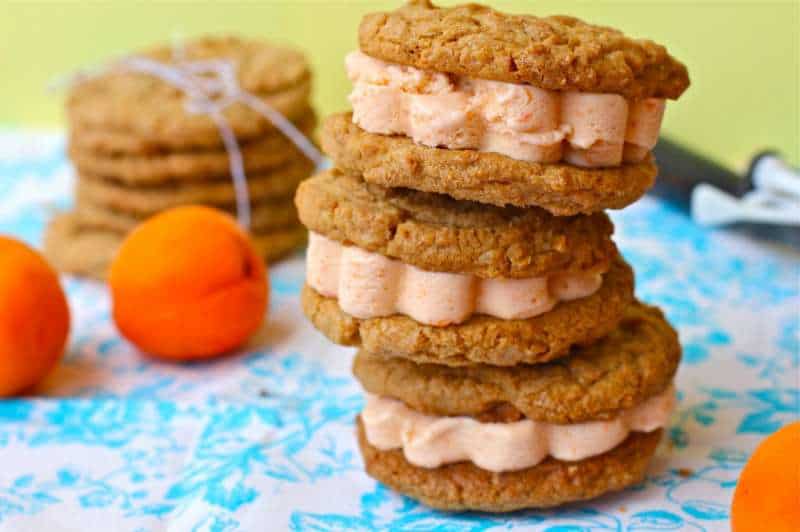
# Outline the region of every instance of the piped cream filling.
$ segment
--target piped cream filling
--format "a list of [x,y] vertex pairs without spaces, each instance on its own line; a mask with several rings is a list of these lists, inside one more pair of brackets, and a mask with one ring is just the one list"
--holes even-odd
[[599,289],[604,278],[601,272],[566,272],[547,276],[522,279],[484,279],[468,274],[427,271],[354,246],[347,246],[310,231],[307,255],[306,283],[323,296],[337,298],[341,310],[357,318],[366,319],[401,314],[407,315],[420,323],[438,326],[461,323],[477,313],[504,319],[526,319],[548,312],[559,302],[587,297]]
[[644,159],[657,142],[665,106],[664,99],[626,100],[623,96],[612,94],[550,91],[526,85],[468,78],[384,62],[356,50],[346,57],[347,73],[354,86],[349,98],[353,108],[353,122],[370,133],[407,136],[425,146],[493,152],[529,162],[553,163],[563,160],[576,165],[590,167],[618,166],[623,162],[637,162]]
[[631,432],[651,432],[667,425],[675,405],[675,390],[671,385],[667,390],[635,407],[624,411],[614,419],[561,425],[526,419],[508,423],[482,423],[470,417],[445,417],[426,415],[412,409],[397,399],[369,394],[361,417],[367,441],[373,446],[383,451],[401,449],[409,462],[419,467],[434,468],[447,464],[468,461],[483,469],[494,472],[513,471],[535,466],[549,456],[564,461],[577,461],[602,454],[621,444]]

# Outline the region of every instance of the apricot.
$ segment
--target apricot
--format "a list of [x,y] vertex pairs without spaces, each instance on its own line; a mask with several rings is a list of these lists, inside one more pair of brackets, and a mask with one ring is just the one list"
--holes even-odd
[[746,464],[739,478],[733,500],[732,509],[732,528],[734,532],[767,531],[771,532],[796,531],[800,530],[800,422],[795,422],[785,426],[762,441]]
[[32,387],[44,378],[55,366],[63,354],[70,328],[70,316],[68,304],[57,274],[38,253],[23,243],[11,238],[0,236],[0,396],[15,395]]
[[207,359],[226,353],[242,345],[260,328],[266,313],[269,289],[266,266],[255,250],[248,236],[229,215],[209,207],[187,206],[172,209],[150,218],[130,233],[121,246],[110,268],[109,281],[113,305],[113,318],[120,333],[142,351],[159,358],[176,361]]

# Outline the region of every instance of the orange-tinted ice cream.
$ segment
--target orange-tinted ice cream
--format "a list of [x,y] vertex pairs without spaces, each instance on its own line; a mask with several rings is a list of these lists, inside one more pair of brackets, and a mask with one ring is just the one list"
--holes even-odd
[[564,160],[575,165],[595,167],[613,166],[644,159],[657,141],[665,104],[664,100],[652,98],[636,101],[612,94],[549,91],[526,85],[467,78],[387,63],[357,51],[347,55],[346,68],[354,87],[350,95],[354,123],[368,132],[389,135],[404,135],[423,145],[453,149],[468,149],[499,153],[519,160],[548,163]]

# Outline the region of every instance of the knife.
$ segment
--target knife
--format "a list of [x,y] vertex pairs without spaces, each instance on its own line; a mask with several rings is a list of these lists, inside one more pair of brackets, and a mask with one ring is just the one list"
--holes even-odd
[[783,242],[800,248],[800,172],[783,161],[777,153],[770,151],[763,152],[752,158],[745,175],[741,176],[676,142],[662,137],[653,151],[659,166],[659,176],[651,193],[665,199],[689,215],[696,223],[706,226],[728,225],[755,236]]

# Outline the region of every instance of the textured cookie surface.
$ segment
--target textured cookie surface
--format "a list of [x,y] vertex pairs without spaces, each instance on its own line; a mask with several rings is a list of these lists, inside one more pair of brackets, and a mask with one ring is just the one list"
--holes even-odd
[[447,194],[455,198],[500,206],[512,205],[520,207],[538,206],[556,215],[565,216],[626,207],[641,197],[654,184],[657,168],[651,156],[643,162],[610,168],[582,168],[564,164],[545,164],[520,161],[499,154],[475,151],[433,148],[418,144],[406,137],[380,135],[366,132],[351,122],[351,113],[332,115],[325,121],[321,139],[324,150],[333,158],[337,166],[349,173],[362,176],[365,181],[388,187],[405,187],[423,191]]
[[620,259],[614,262],[599,290],[589,297],[558,304],[553,310],[527,320],[505,320],[483,315],[475,315],[464,323],[442,327],[421,324],[406,316],[396,315],[381,318],[357,319],[342,311],[336,299],[324,297],[307,285],[303,289],[301,299],[304,312],[317,329],[334,342],[345,345],[359,345],[366,351],[376,356],[406,358],[418,363],[430,363],[459,366],[482,363],[500,366],[509,366],[522,363],[541,363],[567,355],[574,344],[586,344],[599,339],[612,331],[623,317],[626,308],[633,299],[633,274],[629,266]]
[[[111,178],[130,185],[144,185],[159,184],[171,181],[196,181],[230,176],[230,155],[223,149],[179,151],[154,154],[124,154],[105,153],[86,147],[80,136],[73,133],[70,139],[69,156],[79,173]],[[281,166],[292,160],[304,157],[293,143],[280,132],[273,131],[264,136],[239,145],[246,174],[258,174]],[[315,124],[314,113],[310,113],[296,125],[307,136],[311,134]]]
[[[95,229],[88,229],[80,225],[73,213],[66,213],[55,216],[49,223],[45,233],[44,252],[49,261],[60,271],[100,279],[104,279],[120,245],[124,239],[124,235],[114,231]],[[250,237],[258,253],[267,261],[273,261],[285,256],[302,245],[308,235],[302,225],[268,232],[255,234]]]
[[457,463],[431,469],[415,466],[407,461],[400,450],[382,451],[370,445],[365,436],[360,417],[357,422],[358,438],[367,473],[382,483],[431,507],[451,511],[474,510],[490,512],[506,512],[526,508],[542,508],[589,499],[633,485],[643,480],[661,437],[662,429],[648,433],[633,433],[621,444],[607,453],[575,462],[565,462],[549,458],[536,466],[513,472],[495,473],[481,469],[469,462]]
[[569,270],[576,271],[607,265],[617,253],[610,237],[614,227],[604,213],[586,216],[555,217],[540,209],[499,208],[473,202],[457,201],[447,196],[404,189],[391,189],[366,183],[359,178],[332,170],[317,175],[299,185],[295,200],[301,221],[311,230],[337,241],[391,257],[426,270],[476,274],[481,277],[523,278]]
[[[186,112],[186,97],[180,90],[150,75],[126,70],[122,64],[103,74],[76,84],[69,95],[67,109],[70,125],[79,133],[90,131],[112,132],[128,139],[128,144],[141,150],[178,149],[193,147],[221,146],[222,142],[217,126],[212,119],[201,114]],[[180,53],[188,60],[226,59],[234,65],[240,86],[290,119],[297,119],[307,110],[310,87],[308,64],[301,52],[261,42],[230,37],[209,37],[185,43]],[[238,139],[254,138],[274,129],[270,122],[246,105],[238,103],[225,107],[223,113]],[[164,46],[138,55],[164,63],[174,64],[172,47]]]
[[427,0],[414,0],[394,11],[369,14],[363,18],[359,30],[359,43],[362,51],[383,60],[421,68],[472,77],[516,83],[526,83],[549,90],[617,93],[629,98],[659,97],[676,99],[690,85],[686,67],[669,55],[664,47],[650,41],[629,39],[617,30],[585,23],[575,18],[563,16],[541,17],[504,14],[485,6],[469,4],[446,8],[435,7]]
[[380,357],[361,349],[354,361],[353,372],[367,392],[399,399],[417,411],[439,416],[454,416],[463,415],[493,420],[514,421],[524,418],[562,424],[614,418],[621,410],[631,408],[664,391],[673,379],[681,357],[677,335],[658,309],[637,302],[628,306],[621,322],[608,336],[591,345],[573,348],[568,356],[545,364],[498,367],[479,364],[454,368],[435,364],[418,364],[405,359]]
[[[207,181],[178,182],[147,186],[129,186],[116,181],[82,174],[77,181],[76,194],[97,205],[101,205],[122,212],[142,215],[153,214],[172,207],[190,204],[204,204],[218,206],[228,206],[235,203],[235,191],[231,179]],[[304,159],[297,159],[282,167],[277,168],[263,174],[248,175],[248,191],[250,200],[254,202],[287,198],[292,194],[302,180],[309,176],[313,169],[313,164]]]

